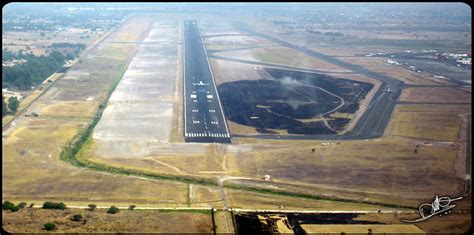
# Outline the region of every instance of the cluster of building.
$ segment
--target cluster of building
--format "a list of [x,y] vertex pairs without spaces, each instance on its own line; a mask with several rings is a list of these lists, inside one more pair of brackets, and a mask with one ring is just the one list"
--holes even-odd
[[21,94],[18,92],[10,91],[6,88],[2,88],[2,95],[7,101],[10,97],[14,97],[18,99],[16,100],[21,100],[23,98]]
[[402,64],[394,60],[388,59],[387,61],[386,59],[386,63],[396,65],[398,65]]
[[388,53],[380,52],[378,53],[370,53],[364,56],[366,56],[366,57],[381,56],[385,55]]
[[434,75],[434,78],[444,80],[450,80],[450,79],[442,75]]
[[5,61],[4,63],[2,60],[2,67],[12,67],[19,64],[23,64],[27,62],[27,60],[23,59],[18,59],[20,60],[14,59],[10,61]]
[[471,65],[472,63],[472,59],[469,54],[465,53],[444,53],[440,55],[447,59],[452,60],[456,60],[456,63],[466,65]]

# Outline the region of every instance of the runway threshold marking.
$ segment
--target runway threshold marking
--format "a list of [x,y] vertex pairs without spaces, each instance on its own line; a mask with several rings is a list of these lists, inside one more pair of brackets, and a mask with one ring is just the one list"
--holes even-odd
[[[192,22],[194,26],[188,28],[190,21],[186,21],[182,28],[184,28],[183,33],[183,66],[184,70],[183,74],[184,86],[183,102],[184,102],[185,127],[184,136],[192,139],[185,139],[185,141],[195,142],[216,142],[217,140],[203,138],[209,137],[218,138],[229,138],[217,142],[231,142],[229,131],[223,111],[223,109],[217,89],[214,76],[205,45],[198,26],[195,22]],[[199,81],[197,84],[193,83],[195,86],[210,85],[209,79],[211,79],[214,89],[215,95],[211,94],[208,89],[205,93],[206,100],[197,99],[200,95],[200,90],[191,90],[192,93],[188,96],[187,90],[189,89],[186,85],[187,82],[186,71],[188,67],[192,71],[197,64],[188,64],[192,62],[186,59],[190,54],[186,50],[186,44],[195,47],[197,51],[192,51],[191,56],[194,52],[199,54],[195,55],[202,59],[202,55],[206,57],[204,61],[207,62],[209,71],[204,80]],[[220,120],[215,121],[213,117],[208,117],[204,114],[202,122],[201,122],[195,118],[201,116],[191,116],[193,117],[191,129],[188,128],[187,108],[188,102],[193,103],[203,103],[201,102],[211,103],[212,107],[200,111],[196,108],[192,108],[191,112],[196,114],[199,113],[216,113],[218,118],[221,118],[224,123],[224,128],[219,124]],[[219,102],[220,114],[217,114],[214,104],[215,101]],[[186,43],[187,40],[194,40],[195,35],[200,38],[201,45],[199,45],[198,39]],[[196,76],[191,78],[193,82],[197,80]],[[224,133],[213,133],[212,129],[218,132],[226,132]],[[207,80],[207,84],[202,82]],[[208,124],[212,124],[210,129]],[[201,54],[203,50],[205,54]],[[200,69],[204,69],[205,65]],[[216,95],[218,99],[214,99]],[[190,112],[189,115],[193,115]]]

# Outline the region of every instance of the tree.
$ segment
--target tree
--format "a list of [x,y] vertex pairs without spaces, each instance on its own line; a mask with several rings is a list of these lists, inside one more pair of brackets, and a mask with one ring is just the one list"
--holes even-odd
[[94,211],[95,210],[97,206],[94,204],[89,204],[88,207],[90,211]]
[[50,231],[56,229],[56,227],[54,223],[50,222],[44,224],[44,229],[48,231]]
[[82,216],[81,214],[75,214],[69,219],[72,221],[77,221],[75,222],[81,221],[83,217]]
[[2,117],[4,117],[7,113],[8,112],[6,103],[5,102],[3,95],[2,96]]
[[21,202],[18,206],[20,209],[25,208],[27,204],[26,202]]
[[112,214],[118,213],[119,211],[119,209],[117,207],[113,206],[111,206],[107,211],[107,213]]
[[12,96],[8,100],[8,107],[12,113],[16,113],[17,110],[19,105],[19,102],[17,98]]
[[8,201],[4,201],[2,204],[2,209],[5,210],[11,210],[11,207],[12,209],[15,205],[12,203]]
[[43,209],[57,209],[64,210],[66,209],[66,205],[64,203],[60,202],[61,203],[49,202],[45,202],[43,205]]

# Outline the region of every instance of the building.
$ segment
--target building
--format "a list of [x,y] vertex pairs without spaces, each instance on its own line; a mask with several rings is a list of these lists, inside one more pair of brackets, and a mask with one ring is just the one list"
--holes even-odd
[[6,98],[4,99],[8,99],[7,100],[11,97],[15,97],[19,100],[21,100],[23,98],[21,94],[18,92],[8,91],[8,89],[4,88],[2,90],[2,96]]

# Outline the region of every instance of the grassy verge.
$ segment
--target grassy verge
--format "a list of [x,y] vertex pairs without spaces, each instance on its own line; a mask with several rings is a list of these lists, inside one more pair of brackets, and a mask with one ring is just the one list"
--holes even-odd
[[269,189],[258,188],[238,185],[226,185],[225,187],[237,190],[242,190],[265,194],[271,194],[280,196],[284,196],[295,197],[299,198],[315,200],[332,201],[336,202],[355,203],[363,204],[380,206],[387,207],[402,209],[412,209],[416,210],[419,208],[410,206],[384,203],[367,201],[359,201],[350,199],[336,198],[325,197],[309,194],[297,193],[285,191],[280,191]]
[[123,211],[138,212],[150,212],[155,213],[153,212],[170,213],[176,213],[174,212],[182,213],[180,212],[187,213],[197,213],[207,215],[211,215],[211,210],[209,209],[150,209],[139,209],[127,210],[123,209]]

